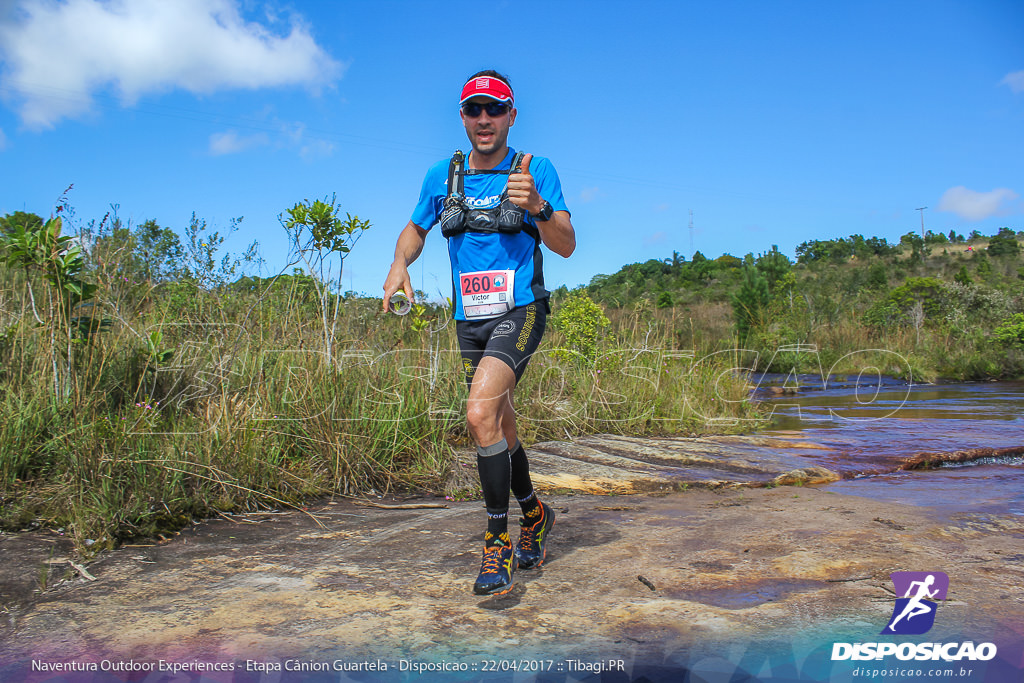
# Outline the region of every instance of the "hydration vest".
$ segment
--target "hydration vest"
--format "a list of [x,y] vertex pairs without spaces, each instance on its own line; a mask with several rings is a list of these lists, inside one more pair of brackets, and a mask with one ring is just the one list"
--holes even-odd
[[442,235],[447,239],[468,232],[514,234],[525,231],[539,243],[541,239],[536,227],[526,221],[526,210],[512,203],[508,196],[506,187],[501,194],[498,206],[488,209],[474,209],[467,206],[464,188],[464,179],[465,175],[494,174],[509,175],[520,171],[523,152],[515,152],[508,171],[465,169],[465,156],[461,150],[456,150],[449,164],[448,181],[448,188],[439,220]]

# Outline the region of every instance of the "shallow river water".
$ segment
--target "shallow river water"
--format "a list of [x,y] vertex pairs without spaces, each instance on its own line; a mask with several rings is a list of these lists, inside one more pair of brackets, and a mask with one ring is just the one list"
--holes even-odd
[[[765,435],[794,436],[829,447],[821,455],[821,465],[843,471],[848,478],[828,486],[830,490],[885,501],[930,507],[952,513],[963,511],[1024,514],[1024,382],[949,383],[912,385],[888,378],[858,384],[856,378],[826,382],[815,376],[784,377],[767,375],[759,378],[757,395],[772,404],[775,420]],[[920,469],[900,469],[908,461],[923,463]],[[798,386],[796,393],[777,394],[781,388]]]

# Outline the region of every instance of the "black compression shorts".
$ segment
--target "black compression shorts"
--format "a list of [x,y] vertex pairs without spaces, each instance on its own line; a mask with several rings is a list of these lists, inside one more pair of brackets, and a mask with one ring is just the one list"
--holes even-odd
[[517,384],[521,378],[532,355],[536,351],[545,330],[548,307],[547,299],[543,299],[514,309],[500,317],[479,321],[457,321],[456,330],[467,382],[471,387],[476,368],[484,356],[492,356],[506,363],[514,372]]

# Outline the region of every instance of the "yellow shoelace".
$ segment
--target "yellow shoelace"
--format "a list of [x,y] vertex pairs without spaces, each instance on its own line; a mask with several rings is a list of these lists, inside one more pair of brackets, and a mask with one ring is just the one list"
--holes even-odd
[[537,532],[543,521],[543,515],[536,522],[531,525],[522,527],[523,532],[520,536],[519,541],[519,547],[523,550],[530,550],[530,545],[535,542]]

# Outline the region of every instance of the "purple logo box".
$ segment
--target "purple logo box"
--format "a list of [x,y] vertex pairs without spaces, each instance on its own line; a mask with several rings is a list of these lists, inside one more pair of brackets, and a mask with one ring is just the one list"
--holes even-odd
[[917,583],[927,586],[927,591],[933,595],[923,595],[922,598],[929,600],[941,601],[946,599],[950,581],[948,575],[943,572],[934,571],[930,572],[907,572],[892,572],[890,576],[893,582],[896,595],[900,598],[907,598],[914,597],[911,590],[912,584]]

